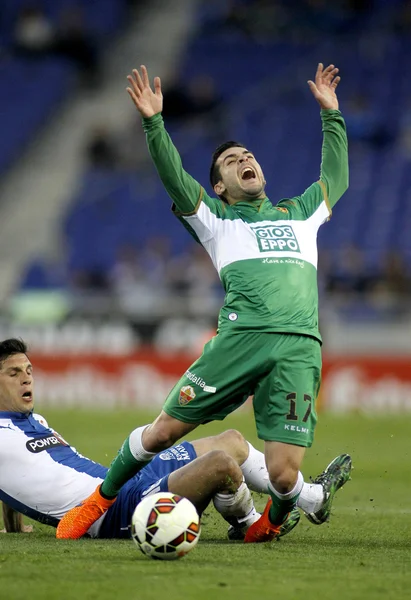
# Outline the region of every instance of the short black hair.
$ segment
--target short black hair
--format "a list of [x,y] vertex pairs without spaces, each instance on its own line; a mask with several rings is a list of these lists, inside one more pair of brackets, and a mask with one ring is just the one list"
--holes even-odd
[[[235,141],[227,141],[217,147],[212,156],[212,160],[210,168],[210,181],[213,191],[215,186],[220,179],[221,175],[220,170],[216,163],[221,154],[226,150],[230,148],[235,147],[246,148],[242,143]],[[224,201],[225,201],[224,196],[218,196]]]
[[27,346],[23,340],[15,338],[11,338],[0,342],[0,367],[4,360],[5,360],[9,357],[15,354],[27,354]]

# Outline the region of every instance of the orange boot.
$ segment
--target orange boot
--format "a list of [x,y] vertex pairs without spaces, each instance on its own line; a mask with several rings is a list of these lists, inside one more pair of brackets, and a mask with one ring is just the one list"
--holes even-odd
[[268,501],[263,513],[260,518],[251,525],[247,531],[244,539],[244,543],[258,543],[271,541],[278,537],[281,529],[281,525],[273,525],[269,519],[269,513],[272,503],[271,497]]
[[93,523],[99,519],[115,502],[116,498],[110,499],[103,498],[100,493],[100,484],[94,492],[79,505],[68,511],[60,521],[55,535],[59,539],[78,539],[85,535]]

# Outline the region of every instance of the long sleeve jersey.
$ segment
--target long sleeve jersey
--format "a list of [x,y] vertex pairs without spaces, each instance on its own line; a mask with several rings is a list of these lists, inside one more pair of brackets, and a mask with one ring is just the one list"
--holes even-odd
[[320,225],[329,219],[332,208],[348,187],[348,155],[345,123],[339,110],[321,110],[323,138],[320,178],[299,196],[281,200],[274,206],[268,198],[251,201],[244,200],[229,205],[221,199],[210,197],[196,180],[184,170],[180,157],[165,128],[161,114],[142,120],[149,150],[164,186],[173,201],[173,211],[196,241],[203,245],[218,272],[225,291],[225,301],[219,315],[218,327],[220,332],[251,331],[292,333],[313,336],[321,341],[318,325],[317,246],[317,233]]

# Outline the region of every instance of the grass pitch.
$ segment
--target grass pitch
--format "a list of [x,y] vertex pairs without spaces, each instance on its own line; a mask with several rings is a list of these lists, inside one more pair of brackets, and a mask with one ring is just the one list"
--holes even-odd
[[[171,562],[153,561],[143,556],[131,542],[100,540],[56,541],[52,528],[35,523],[33,534],[0,534],[0,600],[15,600],[52,598],[58,600],[234,600],[251,599],[262,600],[327,599],[350,600],[407,599],[411,598],[411,445],[410,441],[411,417],[368,418],[361,415],[339,417],[321,415],[313,448],[307,452],[303,470],[306,479],[319,473],[338,453],[347,452],[352,455],[355,468],[352,480],[337,495],[330,523],[315,527],[302,517],[300,524],[289,536],[271,544],[246,546],[226,540],[226,524],[211,508],[204,514],[201,541],[195,550],[181,560]],[[132,428],[151,419],[152,415],[128,411],[90,413],[75,411],[42,411],[53,427],[82,453],[107,465]],[[252,414],[244,411],[231,416],[223,423],[213,423],[194,432],[190,439],[219,432],[230,427],[237,428],[258,447]],[[256,507],[264,507],[265,499],[256,497]]]

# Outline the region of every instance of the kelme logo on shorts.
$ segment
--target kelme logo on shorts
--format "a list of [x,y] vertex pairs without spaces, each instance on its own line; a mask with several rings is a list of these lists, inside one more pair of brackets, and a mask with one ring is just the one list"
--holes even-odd
[[196,397],[196,395],[192,386],[188,385],[187,386],[183,386],[180,390],[179,399],[179,404],[182,406],[186,405],[192,400]]
[[271,225],[268,226],[253,228],[256,235],[260,251],[260,252],[279,251],[284,251],[301,252],[295,235],[293,229],[290,225]]

